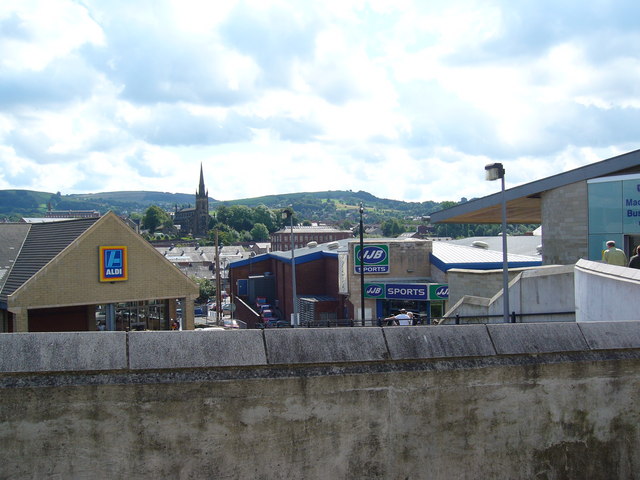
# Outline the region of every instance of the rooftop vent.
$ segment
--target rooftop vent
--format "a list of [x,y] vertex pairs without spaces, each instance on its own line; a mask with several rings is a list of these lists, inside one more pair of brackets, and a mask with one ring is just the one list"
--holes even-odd
[[473,241],[471,245],[472,247],[484,249],[488,249],[489,247],[489,246],[486,242],[480,241]]
[[334,249],[338,249],[339,247],[339,242],[335,241],[331,242],[330,241],[327,245],[327,248],[332,250]]
[[317,247],[318,243],[315,241],[311,241],[307,243],[307,247],[309,248],[313,248]]

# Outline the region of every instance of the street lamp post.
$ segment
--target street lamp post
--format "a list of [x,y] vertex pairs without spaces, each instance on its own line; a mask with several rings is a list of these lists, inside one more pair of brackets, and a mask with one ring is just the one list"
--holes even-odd
[[365,313],[364,302],[365,294],[364,287],[365,289],[364,274],[364,256],[363,233],[363,217],[364,209],[361,201],[359,208],[360,219],[359,222],[359,230],[360,252],[359,258],[360,262],[360,292],[361,296],[360,300],[361,308],[361,318],[362,326],[365,326]]
[[485,179],[491,181],[501,179],[502,232],[503,268],[503,292],[504,322],[509,323],[510,312],[509,311],[509,285],[508,270],[507,247],[507,223],[505,191],[505,170],[502,163],[494,163],[485,165]]
[[290,217],[290,236],[291,258],[291,267],[292,289],[293,315],[291,322],[292,326],[298,326],[298,308],[297,303],[296,280],[295,255],[294,235],[293,230],[293,209],[291,205],[290,207],[283,212],[283,218]]

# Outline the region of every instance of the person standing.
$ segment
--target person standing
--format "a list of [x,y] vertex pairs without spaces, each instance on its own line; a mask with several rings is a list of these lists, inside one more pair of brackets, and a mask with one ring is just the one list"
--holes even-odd
[[635,250],[636,255],[632,256],[630,259],[628,266],[630,268],[640,269],[640,246],[637,246]]
[[396,325],[407,326],[412,324],[411,317],[407,313],[405,309],[401,309],[399,314],[385,318],[386,322],[392,321]]
[[602,257],[603,261],[609,264],[614,265],[623,266],[627,266],[627,259],[625,253],[620,249],[616,247],[615,241],[611,240],[606,242],[607,250],[605,250]]

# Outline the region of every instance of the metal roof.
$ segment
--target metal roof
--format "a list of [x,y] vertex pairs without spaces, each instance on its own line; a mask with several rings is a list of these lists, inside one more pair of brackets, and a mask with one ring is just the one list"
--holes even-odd
[[[348,238],[325,243],[310,247],[309,246],[295,249],[294,254],[296,264],[304,263],[315,260],[324,256],[337,256],[339,252],[347,252],[347,247],[349,242],[353,242],[354,238]],[[229,268],[239,267],[267,260],[273,258],[286,263],[291,263],[291,250],[287,251],[279,251],[271,252],[254,256],[245,260],[236,261],[229,264]]]
[[[215,263],[215,246],[198,246],[200,247],[187,246],[183,247],[179,246],[173,247],[155,247],[155,249],[173,263]],[[219,248],[218,253],[221,261],[225,260],[229,261],[233,261],[248,257],[252,253],[245,251],[242,247],[234,246],[225,246]]]
[[[461,245],[447,241],[432,241],[431,263],[443,272],[453,268],[460,268],[480,270],[489,270],[502,268],[503,264],[501,241],[501,237],[479,237],[463,239],[469,245]],[[300,264],[319,259],[325,256],[336,256],[347,251],[349,243],[357,243],[356,239],[350,238],[318,245],[310,248],[306,247],[295,250],[295,264]],[[510,244],[516,251],[516,244],[524,244],[527,250],[531,249],[534,242],[537,246],[540,242],[540,237],[532,236],[523,236],[519,237],[508,237],[508,262],[509,268],[533,267],[542,265],[541,256],[536,254],[526,255],[515,253],[509,253]],[[286,252],[273,252],[260,255],[244,260],[231,263],[230,268],[239,267],[274,258],[285,263],[291,263],[291,251]],[[488,245],[499,244],[493,249],[486,249],[470,246],[470,242],[482,238]],[[367,243],[398,242],[398,239],[384,238],[375,239],[367,238]],[[404,239],[399,242],[424,242],[426,240]],[[328,248],[332,245],[338,244],[338,248]]]
[[[514,236],[507,236],[507,249],[508,253],[536,257],[541,257],[538,249],[542,243],[541,237],[537,235],[518,235]],[[446,240],[450,244],[470,247],[473,247],[473,242],[484,242],[487,246],[487,250],[502,252],[502,236],[479,236],[477,237],[471,237],[453,240]],[[479,250],[479,247],[474,247],[475,250]]]
[[[445,272],[453,268],[480,270],[502,269],[503,265],[503,255],[501,250],[491,250],[475,247],[462,245],[458,245],[448,242],[433,242],[432,246],[431,261],[432,265]],[[507,260],[509,268],[533,267],[542,265],[541,256],[536,256],[522,255],[509,253],[507,246]]]
[[[541,206],[541,193],[574,183],[599,177],[619,174],[636,173],[640,171],[640,149],[631,152],[542,179],[509,189],[505,190],[505,198],[507,205],[507,223],[530,223],[537,224],[542,223]],[[431,213],[431,223],[501,223],[502,219],[501,212],[502,194],[499,192],[492,195],[469,201],[451,208]],[[505,165],[507,172],[508,178],[508,165]]]

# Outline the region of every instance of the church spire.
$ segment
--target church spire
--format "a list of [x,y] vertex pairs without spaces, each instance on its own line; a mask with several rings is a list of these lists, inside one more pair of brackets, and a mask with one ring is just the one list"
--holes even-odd
[[199,187],[197,196],[201,197],[205,197],[208,196],[208,192],[205,189],[203,173],[203,169],[202,162],[201,163],[200,178],[199,183]]

